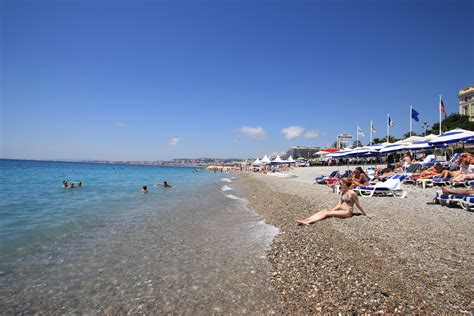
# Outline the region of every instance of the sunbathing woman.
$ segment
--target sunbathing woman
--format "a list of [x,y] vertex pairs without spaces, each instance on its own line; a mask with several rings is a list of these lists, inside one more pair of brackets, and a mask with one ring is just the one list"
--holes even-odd
[[412,178],[419,180],[428,179],[430,179],[434,177],[441,177],[442,173],[443,173],[444,169],[440,163],[436,163],[434,166],[422,172],[418,175],[416,175]]
[[392,176],[396,174],[399,174],[403,172],[404,170],[401,162],[397,162],[393,171],[385,173],[384,174],[379,176],[378,179],[391,177]]
[[349,178],[343,178],[340,183],[342,191],[339,198],[339,203],[333,208],[320,211],[309,217],[303,220],[297,220],[298,225],[309,225],[315,222],[320,221],[326,218],[331,217],[348,218],[353,215],[353,209],[354,203],[364,216],[372,217],[372,215],[367,214],[361,205],[359,201],[356,193],[349,188],[352,186],[352,180]]
[[352,187],[350,188],[354,188],[357,186],[364,186],[369,184],[369,178],[367,174],[365,173],[361,167],[356,167],[352,175]]

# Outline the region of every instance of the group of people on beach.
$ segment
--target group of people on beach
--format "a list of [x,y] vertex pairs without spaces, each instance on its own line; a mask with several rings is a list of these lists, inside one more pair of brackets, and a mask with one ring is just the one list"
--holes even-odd
[[82,182],[78,182],[77,185],[77,187],[73,181],[72,183],[72,181],[68,183],[68,182],[64,180],[63,183],[63,188],[73,189],[76,188],[81,188],[82,186]]
[[[347,218],[352,216],[355,204],[362,214],[371,217],[360,203],[357,194],[353,189],[356,187],[369,185],[370,178],[364,170],[360,167],[356,167],[352,173],[350,178],[341,178],[337,183],[340,188],[340,193],[338,203],[334,208],[322,210],[305,219],[297,220],[298,225],[309,225],[329,217]],[[444,166],[439,162],[423,171],[415,172],[411,174],[411,180],[416,182],[418,180],[437,178],[445,178],[449,177],[451,183],[460,183],[474,178],[474,161],[474,155],[470,153],[462,153],[456,161],[451,165]],[[409,155],[405,155],[402,160],[398,162],[393,166],[388,163],[386,167],[374,170],[373,179],[378,181],[382,181],[396,174],[406,173],[412,165],[422,166],[418,162]],[[444,194],[474,194],[474,188],[452,188],[442,187],[441,189]],[[334,187],[335,183],[332,183],[327,186]]]
[[[160,186],[164,188],[172,188],[173,186],[167,183],[169,182],[165,181],[160,185]],[[146,185],[144,185],[140,191],[142,194],[146,194],[150,191],[148,191],[148,186]]]

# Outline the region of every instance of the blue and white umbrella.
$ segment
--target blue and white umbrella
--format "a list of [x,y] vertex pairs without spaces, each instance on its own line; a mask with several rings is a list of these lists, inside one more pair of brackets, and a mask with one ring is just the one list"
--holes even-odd
[[345,157],[352,151],[350,150],[342,150],[344,151],[340,151],[329,154],[324,157],[335,158],[340,158]]
[[412,151],[420,150],[424,150],[431,149],[434,147],[428,143],[430,142],[424,141],[420,141],[422,142],[416,142],[412,144],[407,146],[406,149],[409,150],[414,150]]
[[408,150],[406,144],[389,144],[391,145],[387,145],[380,149],[379,152],[381,154],[388,154],[396,152],[404,151]]
[[463,142],[467,141],[471,138],[474,137],[474,132],[461,129],[456,129],[444,133],[440,135],[428,143],[431,145],[437,147],[443,146],[459,142]]
[[359,147],[347,153],[347,156],[354,157],[371,156],[380,154],[379,153],[379,149],[383,147],[381,146],[377,149],[376,150],[376,146],[368,146],[366,147]]

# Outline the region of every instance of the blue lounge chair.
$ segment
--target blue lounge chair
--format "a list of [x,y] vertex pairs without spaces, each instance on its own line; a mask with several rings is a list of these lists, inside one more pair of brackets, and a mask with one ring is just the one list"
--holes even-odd
[[473,211],[474,209],[474,195],[468,195],[463,198],[463,199],[460,203],[461,207],[466,210],[469,211]]
[[330,175],[326,177],[327,176],[320,176],[315,178],[315,182],[319,184],[327,184],[328,180],[337,177],[339,173],[337,170],[334,170]]

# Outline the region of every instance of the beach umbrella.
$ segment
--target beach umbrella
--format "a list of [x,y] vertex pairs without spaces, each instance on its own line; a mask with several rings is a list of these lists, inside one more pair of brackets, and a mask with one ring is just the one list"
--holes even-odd
[[395,144],[396,143],[388,145],[387,145],[380,149],[379,152],[381,154],[388,154],[407,150],[407,145],[401,144]]
[[272,162],[278,163],[282,162],[282,161],[279,155],[277,155],[277,156]]
[[433,147],[434,146],[430,145],[428,141],[421,141],[419,142],[415,142],[412,144],[407,146],[406,149],[408,150],[412,150],[414,151],[419,150],[423,150],[432,149]]
[[326,155],[326,157],[331,158],[341,158],[346,156],[352,151],[348,150],[344,150],[336,152]]
[[419,136],[412,136],[405,139],[401,140],[400,140],[394,143],[397,144],[412,144],[414,142],[422,141],[423,139],[423,137]]
[[468,139],[465,141],[465,143],[470,144],[474,144],[474,137],[472,137]]
[[321,150],[317,152],[312,155],[321,155],[323,156],[328,154],[331,153],[323,150]]
[[474,137],[474,132],[461,129],[455,129],[450,131],[449,131],[442,134],[430,141],[429,144],[436,147],[445,146],[449,144],[453,144],[454,143],[467,141],[472,137]]
[[364,147],[359,147],[347,153],[347,156],[359,157],[363,156],[378,155],[379,153],[379,149],[383,147],[381,145],[380,148],[379,148],[368,146]]
[[290,155],[288,159],[287,158],[287,162],[294,163],[295,161],[291,155]]

